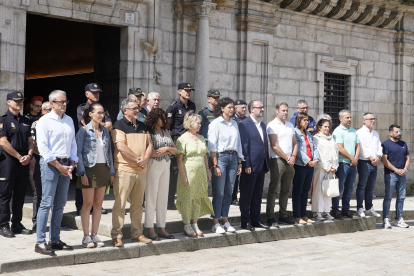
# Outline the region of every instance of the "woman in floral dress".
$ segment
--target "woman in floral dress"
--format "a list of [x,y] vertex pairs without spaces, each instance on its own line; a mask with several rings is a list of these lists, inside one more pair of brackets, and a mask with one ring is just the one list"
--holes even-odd
[[182,216],[184,224],[184,233],[190,237],[202,236],[203,234],[199,229],[197,223],[197,219],[202,216],[208,214],[214,214],[211,201],[208,196],[208,182],[211,177],[206,154],[208,150],[203,136],[197,134],[201,126],[201,116],[188,111],[185,116],[183,126],[188,130],[177,141],[176,145],[177,149],[177,160],[179,172],[177,184],[177,200],[176,205],[177,209]]

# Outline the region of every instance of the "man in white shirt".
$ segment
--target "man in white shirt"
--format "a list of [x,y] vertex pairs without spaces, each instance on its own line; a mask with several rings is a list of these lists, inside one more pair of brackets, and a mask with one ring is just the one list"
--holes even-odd
[[147,103],[147,107],[145,107],[148,113],[153,109],[155,108],[159,108],[160,100],[160,94],[156,92],[150,92],[148,95]]
[[[359,156],[359,161],[357,166],[359,178],[356,192],[358,216],[363,217],[366,215],[372,215],[377,217],[381,216],[374,210],[372,202],[373,196],[373,191],[375,186],[377,174],[377,166],[381,159],[382,155],[382,148],[380,139],[378,134],[374,129],[376,117],[370,112],[363,114],[363,121],[364,125],[357,132],[361,150],[361,154]],[[363,202],[365,198],[365,211],[364,213]]]
[[297,151],[297,145],[294,127],[290,122],[286,120],[288,116],[288,104],[285,102],[279,102],[276,106],[276,118],[268,124],[267,129],[268,134],[271,147],[270,172],[271,179],[269,185],[266,210],[267,219],[267,223],[270,227],[275,223],[274,214],[275,201],[280,188],[279,201],[279,215],[278,224],[294,224],[296,223],[287,216],[287,207],[289,192],[295,172],[293,166],[294,165]]
[[[52,111],[41,118],[38,122],[36,128],[37,147],[41,157],[40,162],[42,186],[42,199],[38,213],[37,224],[37,240],[35,248],[35,252],[46,255],[54,256],[54,250],[73,250],[73,248],[60,240],[60,227],[63,214],[63,210],[67,200],[69,184],[75,164],[78,160],[74,126],[72,118],[65,114],[68,102],[64,91],[56,90],[49,94],[49,100],[52,105]],[[51,211],[49,234],[50,242],[46,244],[46,228],[50,209]]]

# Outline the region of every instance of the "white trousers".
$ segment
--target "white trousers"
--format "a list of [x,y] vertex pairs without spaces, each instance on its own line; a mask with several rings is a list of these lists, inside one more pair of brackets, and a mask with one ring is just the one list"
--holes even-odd
[[330,212],[332,203],[332,199],[328,197],[324,196],[322,188],[322,181],[325,175],[326,171],[322,168],[320,166],[316,166],[314,172],[313,192],[312,199],[312,206],[311,208],[312,212]]
[[156,211],[156,221],[157,227],[165,228],[166,220],[168,197],[169,186],[170,168],[170,161],[167,162],[165,159],[161,161],[150,159],[147,170],[146,175],[146,182],[145,199],[146,203],[145,212],[145,228],[154,228],[154,215]]

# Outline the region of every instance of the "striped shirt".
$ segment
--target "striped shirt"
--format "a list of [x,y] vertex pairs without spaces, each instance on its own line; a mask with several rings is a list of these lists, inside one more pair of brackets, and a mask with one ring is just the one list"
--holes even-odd
[[[172,145],[172,143],[171,138],[167,130],[162,129],[163,135],[164,137],[161,136],[158,132],[159,131],[154,131],[155,134],[151,134],[151,136],[154,148],[154,151],[158,150],[159,148],[166,147],[171,147]],[[152,158],[158,161],[162,161],[164,158],[167,162],[170,160],[170,156],[168,154],[161,157]]]

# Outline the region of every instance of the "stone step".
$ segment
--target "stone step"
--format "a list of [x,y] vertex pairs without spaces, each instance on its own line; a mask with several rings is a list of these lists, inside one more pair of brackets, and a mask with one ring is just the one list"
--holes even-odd
[[[363,219],[346,219],[320,222],[308,225],[296,225],[273,227],[268,230],[262,229],[258,229],[252,232],[236,227],[237,233],[216,234],[206,230],[204,237],[194,238],[189,238],[181,234],[175,234],[176,239],[158,241],[151,244],[131,243],[129,239],[124,238],[124,248],[116,248],[112,247],[110,239],[105,239],[105,248],[89,249],[85,249],[80,246],[76,246],[74,251],[58,252],[56,257],[43,256],[33,252],[33,243],[24,246],[28,246],[28,254],[21,254],[19,257],[0,260],[0,273],[15,272],[19,271],[49,267],[118,260],[181,252],[254,243],[293,239],[359,231],[372,230],[376,228],[376,221],[374,217],[367,217]],[[71,230],[76,232],[76,239],[82,236],[81,231],[75,230]]]

